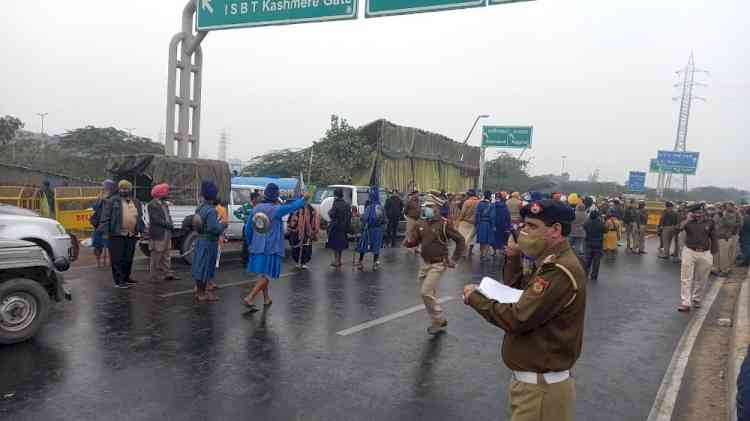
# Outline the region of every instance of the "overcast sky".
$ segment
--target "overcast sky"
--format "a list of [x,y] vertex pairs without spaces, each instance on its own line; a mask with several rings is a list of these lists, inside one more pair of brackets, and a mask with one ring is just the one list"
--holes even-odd
[[[474,9],[370,19],[363,19],[364,0],[360,0],[360,20],[210,32],[203,43],[204,57],[202,155],[216,157],[219,134],[224,128],[230,136],[229,157],[245,159],[272,149],[306,146],[323,135],[332,113],[340,114],[356,126],[381,118],[463,140],[477,114],[491,114],[485,124],[534,125],[532,174],[560,173],[562,155],[567,155],[566,170],[581,180],[598,168],[603,179],[624,182],[629,170],[645,170],[658,149],[673,149],[678,108],[675,70],[684,66],[692,49],[698,67],[710,70],[711,75],[698,77],[710,85],[695,91],[708,102],[694,102],[687,148],[701,153],[698,175],[690,178],[690,186],[717,185],[750,189],[747,172],[750,124],[750,3],[742,0],[544,0]],[[25,120],[27,129],[40,130],[38,112],[47,112],[47,133],[57,133],[87,125],[132,128],[134,134],[158,139],[164,129],[168,42],[180,28],[180,15],[186,0],[56,1],[4,0],[0,21],[4,36],[0,74],[0,115],[11,114]],[[478,146],[481,132],[476,130],[470,142]]]

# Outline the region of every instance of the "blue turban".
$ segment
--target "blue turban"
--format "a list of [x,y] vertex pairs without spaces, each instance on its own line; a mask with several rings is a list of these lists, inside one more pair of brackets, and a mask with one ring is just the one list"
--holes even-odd
[[102,184],[103,189],[107,191],[108,192],[113,192],[115,188],[115,184],[113,180],[109,179],[106,179]]
[[209,201],[216,201],[218,194],[218,189],[216,185],[212,181],[208,180],[203,180],[201,184],[201,193],[204,198]]
[[274,202],[278,200],[279,196],[279,186],[274,183],[269,183],[266,187],[264,193],[267,202]]

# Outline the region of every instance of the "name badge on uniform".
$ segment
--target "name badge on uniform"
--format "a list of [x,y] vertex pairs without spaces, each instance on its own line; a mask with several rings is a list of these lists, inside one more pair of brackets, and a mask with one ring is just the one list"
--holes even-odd
[[533,292],[539,295],[541,295],[549,285],[549,284],[550,283],[540,276],[537,276],[534,280],[532,287]]

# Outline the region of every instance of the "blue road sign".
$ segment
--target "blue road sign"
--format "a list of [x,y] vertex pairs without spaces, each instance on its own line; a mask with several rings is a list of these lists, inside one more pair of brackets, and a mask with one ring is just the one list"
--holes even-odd
[[665,151],[659,150],[657,154],[657,162],[659,166],[664,172],[668,173],[685,174],[694,175],[696,172],[699,159],[699,152]]
[[645,172],[635,171],[630,171],[627,186],[629,192],[638,192],[640,193],[645,192],[646,174]]

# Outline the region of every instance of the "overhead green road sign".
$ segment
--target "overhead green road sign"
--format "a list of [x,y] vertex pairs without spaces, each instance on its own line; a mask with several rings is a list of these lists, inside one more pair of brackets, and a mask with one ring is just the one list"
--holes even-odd
[[484,126],[482,134],[482,147],[495,147],[518,148],[531,148],[533,131],[533,126]]
[[657,159],[656,158],[652,158],[651,160],[650,158],[649,172],[652,173],[659,173],[660,171],[660,167]]
[[198,4],[196,28],[202,31],[246,27],[289,24],[349,19],[357,19],[358,0],[197,0]]
[[366,18],[414,13],[437,11],[464,8],[485,6],[485,0],[367,0],[366,13]]
[[488,0],[488,5],[496,5],[503,4],[520,2],[529,1],[534,1],[532,0]]

